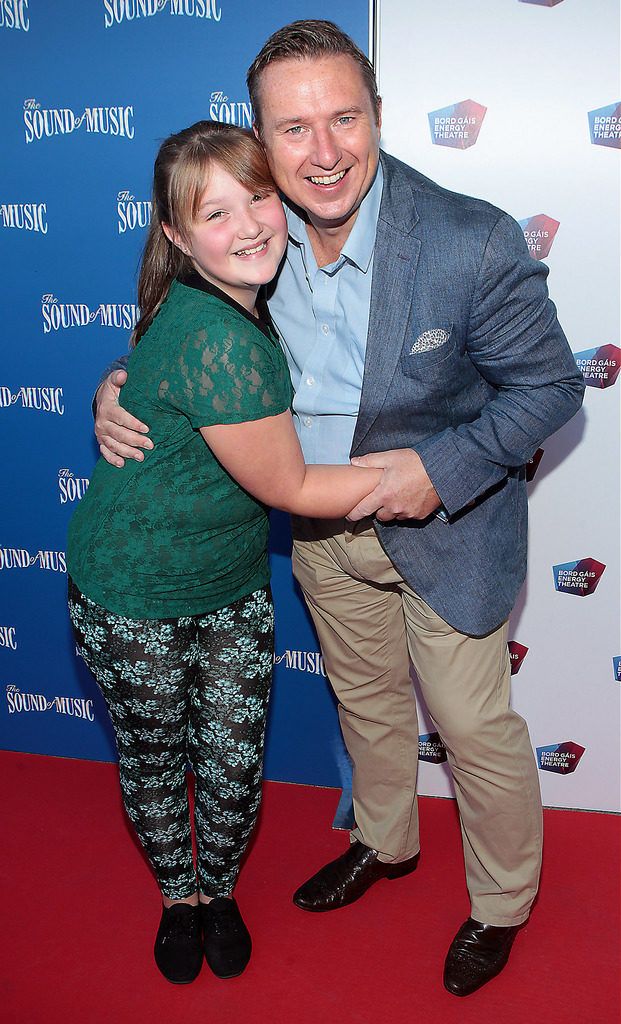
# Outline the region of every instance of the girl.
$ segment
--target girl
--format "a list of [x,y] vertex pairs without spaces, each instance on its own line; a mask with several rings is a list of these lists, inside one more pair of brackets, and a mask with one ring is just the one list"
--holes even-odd
[[[267,554],[267,504],[299,514],[329,518],[344,515],[377,484],[381,472],[344,466],[305,466],[290,414],[291,388],[285,361],[258,290],[276,274],[288,238],[284,213],[259,142],[238,127],[202,121],[164,141],[155,164],[152,220],[141,267],[138,294],[142,314],[135,330],[122,402],[148,423],[155,446],[140,463],[129,459],[121,471],[99,459],[87,492],[71,522],[68,541],[69,607],[78,645],[106,697],[117,740],[123,801],[160,886],[164,906],[155,944],[155,962],[167,979],[178,984],[192,981],[201,969],[202,953],[219,978],[239,975],[249,961],[251,941],[232,892],[260,802],[264,731],[271,675],[273,626]],[[196,870],[193,862],[186,776],[188,760],[195,774]]]

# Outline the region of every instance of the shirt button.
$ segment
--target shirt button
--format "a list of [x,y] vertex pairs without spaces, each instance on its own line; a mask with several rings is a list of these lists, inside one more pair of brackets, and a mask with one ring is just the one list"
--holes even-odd
[[308,416],[304,416],[303,422],[305,426],[310,428],[312,424],[312,418]]
[[315,381],[313,377],[309,376],[310,377],[307,377],[305,382],[307,386],[311,387],[314,385]]
[[321,330],[324,335],[328,335],[330,331],[330,329],[328,325],[324,323],[324,324],[321,325]]

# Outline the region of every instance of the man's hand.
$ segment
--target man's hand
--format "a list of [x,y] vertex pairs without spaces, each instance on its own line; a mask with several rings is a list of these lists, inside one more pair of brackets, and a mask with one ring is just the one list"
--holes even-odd
[[357,521],[374,513],[379,521],[412,519],[423,520],[441,506],[441,501],[428,475],[418,454],[411,449],[399,449],[370,454],[352,459],[352,465],[385,469],[379,485],[348,513],[347,519]]
[[95,431],[101,454],[111,466],[122,467],[126,457],[141,461],[145,458],[141,448],[152,449],[154,444],[149,438],[144,436],[150,429],[120,406],[118,401],[121,388],[127,379],[127,373],[123,370],[116,370],[111,373],[100,386],[95,397],[96,410]]

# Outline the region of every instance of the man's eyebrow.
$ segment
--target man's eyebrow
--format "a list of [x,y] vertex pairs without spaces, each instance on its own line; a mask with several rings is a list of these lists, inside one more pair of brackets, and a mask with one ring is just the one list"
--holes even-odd
[[301,117],[290,117],[277,120],[274,125],[275,128],[281,128],[302,122],[304,119]]
[[[307,119],[301,115],[299,116],[292,116],[277,120],[274,124],[275,129],[281,129],[290,126],[304,123]],[[328,115],[328,120],[332,120],[344,116],[352,114],[363,114],[364,110],[358,106],[351,106],[344,109],[335,111]]]

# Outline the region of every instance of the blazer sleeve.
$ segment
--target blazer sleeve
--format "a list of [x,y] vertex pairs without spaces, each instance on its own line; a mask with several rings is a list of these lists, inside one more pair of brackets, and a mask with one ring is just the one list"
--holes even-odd
[[583,403],[584,383],[548,295],[546,283],[549,268],[531,257],[518,223],[502,213],[490,233],[482,257],[472,301],[467,340],[468,356],[495,393],[474,421],[447,429],[413,444],[448,514],[454,514],[501,481],[511,468],[527,463],[541,443],[574,415]]
[[97,413],[96,404],[96,397],[98,389],[101,385],[111,373],[119,369],[126,370],[129,357],[129,353],[121,356],[110,364],[105,370],[98,381],[97,386],[92,398],[91,407],[93,418],[95,418]]

